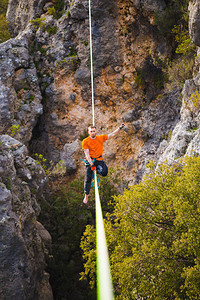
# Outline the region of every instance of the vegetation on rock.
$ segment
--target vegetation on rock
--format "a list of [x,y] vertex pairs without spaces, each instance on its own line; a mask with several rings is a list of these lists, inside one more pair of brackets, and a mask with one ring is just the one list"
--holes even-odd
[[64,1],[62,0],[55,0],[51,2],[55,3],[54,4],[54,6],[47,9],[48,13],[48,14],[52,15],[57,19],[58,19],[62,16],[65,11],[64,10]]
[[[116,204],[113,212],[107,214],[106,229],[107,239],[110,255],[110,260],[116,295],[116,299],[198,299],[200,292],[200,287],[198,278],[200,277],[200,253],[199,249],[200,241],[200,207],[199,203],[200,191],[200,157],[186,157],[172,166],[162,165],[142,182],[125,191],[123,195],[115,197]],[[86,261],[85,266],[85,277],[89,276],[91,285],[94,286],[95,280],[95,231],[94,226],[88,225],[82,239],[81,247],[83,250]]]
[[159,31],[160,35],[167,37],[168,41],[172,46],[172,56],[166,60],[162,61],[161,63],[163,66],[163,70],[166,75],[166,77],[171,84],[179,85],[183,85],[186,79],[192,78],[195,60],[196,52],[196,46],[192,42],[189,36],[188,27],[188,9],[189,1],[187,0],[181,1],[173,0],[168,2],[166,9],[163,13],[156,14],[155,21]]
[[8,4],[8,0],[1,0],[0,7],[0,42],[4,42],[10,38],[11,37],[8,29],[8,24],[6,18],[6,13]]

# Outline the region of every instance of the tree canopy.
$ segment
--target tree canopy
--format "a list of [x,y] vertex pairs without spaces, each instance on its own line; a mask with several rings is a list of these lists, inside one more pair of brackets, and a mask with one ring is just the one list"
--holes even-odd
[[[107,214],[105,223],[107,240],[109,249],[113,282],[117,299],[198,299],[200,294],[200,196],[200,157],[186,157],[172,166],[162,165],[150,175],[138,184],[133,186],[125,191],[123,195],[115,197],[116,204],[112,213]],[[86,261],[85,266],[85,272],[82,277],[89,276],[91,285],[95,284],[95,230],[93,226],[87,226],[86,230],[82,238],[81,247],[83,251],[83,256]]]

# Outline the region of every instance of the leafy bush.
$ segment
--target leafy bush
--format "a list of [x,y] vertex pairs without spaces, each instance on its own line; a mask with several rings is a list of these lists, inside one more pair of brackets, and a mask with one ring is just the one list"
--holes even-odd
[[13,138],[20,129],[20,125],[19,124],[17,125],[12,125],[11,128],[11,135]]
[[0,14],[4,14],[5,16],[6,13],[9,0],[1,0],[0,7]]
[[165,36],[168,40],[172,47],[172,51],[171,56],[166,60],[158,62],[162,65],[163,72],[164,72],[166,76],[165,80],[169,79],[170,85],[172,84],[172,86],[175,84],[181,86],[183,85],[186,79],[192,78],[195,62],[196,46],[192,42],[189,36],[188,27],[188,22],[189,18],[188,13],[189,0],[184,0],[180,2],[179,0],[171,0],[167,2],[166,10],[162,13],[156,14],[155,21],[161,36]]
[[52,26],[49,25],[45,26],[44,30],[48,32],[48,33],[52,35],[55,34],[56,34],[57,30],[57,27],[56,26]]
[[188,30],[184,29],[183,26],[179,25],[175,25],[173,29],[172,28],[172,33],[176,34],[175,35],[175,40],[177,41],[178,45],[176,49],[176,53],[183,54],[183,55],[192,54],[194,55],[195,53],[196,47],[192,42],[189,36],[189,34]]
[[[115,198],[116,204],[113,213],[107,214],[106,231],[109,250],[112,275],[117,296],[115,299],[198,299],[200,294],[200,287],[199,283],[200,273],[200,204],[199,200],[200,196],[200,157],[186,157],[172,166],[162,165],[142,182],[125,191],[124,194]],[[93,226],[88,226],[82,239],[81,247],[83,250],[86,261],[85,268],[85,274],[91,278],[91,282],[95,282],[95,230]]]
[[41,154],[35,153],[34,155],[36,158],[36,162],[43,168],[45,172],[49,177],[52,176],[62,176],[66,174],[66,168],[64,160],[60,160],[59,162],[55,164],[52,160],[48,163],[46,158]]
[[11,38],[8,27],[8,22],[7,24],[6,17],[4,15],[0,15],[0,42],[4,42],[9,39]]
[[54,5],[54,6],[47,9],[48,13],[48,14],[52,15],[57,19],[58,19],[62,16],[65,11],[64,10],[64,1],[62,0],[55,0],[53,1]]
[[30,21],[31,24],[33,24],[34,28],[39,29],[37,28],[42,28],[43,31],[47,31],[50,34],[55,34],[57,31],[57,27],[55,26],[45,25],[46,18],[44,17],[40,18],[38,18],[31,20]]
[[167,37],[169,39],[174,40],[174,34],[172,31],[174,27],[174,25],[182,25],[184,29],[187,29],[188,25],[188,6],[189,0],[184,0],[180,2],[179,0],[170,0],[172,1],[168,1],[165,11],[163,13],[159,12],[156,13],[155,18],[155,22],[159,30],[159,33],[163,36]]
[[183,86],[185,80],[192,78],[193,74],[193,70],[195,62],[193,57],[189,57],[185,56],[185,58],[179,57],[170,62],[169,63],[167,67],[167,74],[169,81],[173,86],[174,84]]
[[143,78],[141,69],[138,69],[137,71],[137,75],[135,79],[135,84],[140,87],[144,87],[145,86],[145,82]]
[[30,20],[30,22],[34,27],[35,28],[37,29],[45,26],[45,22],[46,18],[44,17],[40,18],[37,18]]
[[56,17],[56,11],[54,6],[52,7],[47,8],[47,11],[49,15],[54,15],[52,16]]
[[0,7],[0,42],[4,42],[9,39],[11,38],[8,27],[8,23],[6,19],[6,13],[8,4],[8,0],[1,0]]

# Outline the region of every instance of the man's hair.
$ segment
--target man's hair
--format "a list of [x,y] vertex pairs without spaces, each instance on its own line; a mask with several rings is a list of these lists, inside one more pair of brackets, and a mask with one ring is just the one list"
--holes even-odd
[[95,128],[96,130],[96,126],[93,125],[89,125],[88,128],[88,132],[90,129],[94,129]]

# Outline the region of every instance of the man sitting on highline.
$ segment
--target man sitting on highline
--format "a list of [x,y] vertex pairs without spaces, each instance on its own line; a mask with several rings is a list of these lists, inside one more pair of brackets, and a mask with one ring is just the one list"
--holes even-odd
[[[108,172],[108,169],[102,157],[103,153],[103,143],[107,140],[117,136],[120,131],[125,125],[123,122],[115,131],[109,134],[99,135],[97,135],[97,131],[95,126],[92,126],[92,125],[88,127],[88,132],[89,136],[83,140],[82,145],[86,158],[87,162],[89,163],[86,167],[86,176],[85,180],[84,187],[85,196],[83,202],[85,204],[87,204],[90,190],[91,186],[91,182],[93,178],[93,172],[96,168],[97,173],[101,175],[102,176],[106,176]],[[94,158],[95,160],[93,164],[93,162]]]

